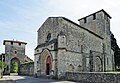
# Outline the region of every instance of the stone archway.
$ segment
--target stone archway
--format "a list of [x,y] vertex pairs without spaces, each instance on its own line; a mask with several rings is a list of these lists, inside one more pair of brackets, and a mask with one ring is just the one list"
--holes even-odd
[[15,57],[11,59],[10,62],[10,73],[18,73],[19,75],[19,71],[20,61],[18,58]]
[[50,75],[50,73],[52,69],[52,56],[49,51],[50,50],[44,49],[41,53],[40,57],[39,58],[39,68],[37,69],[40,69],[40,73],[43,75]]

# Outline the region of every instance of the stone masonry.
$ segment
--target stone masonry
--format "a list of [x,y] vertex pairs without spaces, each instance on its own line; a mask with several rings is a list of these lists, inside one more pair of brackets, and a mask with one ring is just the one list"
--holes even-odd
[[119,73],[115,73],[109,72],[110,73],[106,72],[108,73],[104,72],[88,72],[90,73],[86,72],[66,72],[64,79],[68,80],[75,81],[82,83],[120,83],[120,74]]
[[10,74],[10,69],[12,68],[10,68],[12,60],[13,61],[14,61],[18,63],[18,74],[19,72],[19,68],[20,64],[25,63],[23,62],[28,62],[32,61],[29,57],[25,55],[25,47],[27,43],[19,41],[11,40],[4,40],[3,44],[5,45],[5,61],[3,62],[5,62],[7,66],[4,70],[4,74]]
[[58,78],[65,76],[65,72],[98,72],[113,71],[114,69],[114,54],[112,50],[111,49],[111,42],[110,37],[111,33],[110,28],[110,15],[105,12],[104,10],[100,10],[83,18],[79,19],[80,24],[78,24],[64,17],[49,17],[42,25],[38,30],[38,39],[37,46],[35,49],[35,56],[34,70],[34,74],[36,74],[39,76],[45,76],[50,75],[54,76]]
[[34,74],[34,62],[30,62],[26,63],[20,64],[20,72],[19,70],[20,75],[24,75],[33,76]]

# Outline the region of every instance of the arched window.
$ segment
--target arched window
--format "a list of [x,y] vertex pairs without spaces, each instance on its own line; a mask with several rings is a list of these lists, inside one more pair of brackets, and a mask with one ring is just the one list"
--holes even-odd
[[77,70],[77,71],[81,72],[79,71],[82,71],[82,66],[80,65],[78,65]]
[[48,33],[47,37],[47,41],[46,39],[47,43],[51,38],[51,33]]
[[71,71],[69,72],[74,71],[74,67],[71,63],[68,67],[68,71]]

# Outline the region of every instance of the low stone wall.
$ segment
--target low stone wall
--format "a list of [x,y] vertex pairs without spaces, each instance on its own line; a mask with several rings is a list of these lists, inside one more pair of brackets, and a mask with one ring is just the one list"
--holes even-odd
[[31,62],[23,64],[20,65],[20,68],[19,71],[20,69],[19,74],[22,75],[26,75],[33,76],[34,74],[34,62]]
[[16,83],[16,81],[12,80],[0,80],[0,83]]
[[107,72],[96,72],[82,73],[68,72],[66,72],[65,76],[66,80],[76,81],[84,83],[120,83],[120,74],[111,73]]

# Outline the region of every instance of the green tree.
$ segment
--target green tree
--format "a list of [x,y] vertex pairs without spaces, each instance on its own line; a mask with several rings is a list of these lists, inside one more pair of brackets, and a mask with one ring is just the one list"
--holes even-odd
[[0,60],[0,70],[4,69],[5,67],[6,69],[6,64]]
[[18,63],[14,61],[12,62],[11,63],[11,73],[18,73]]

